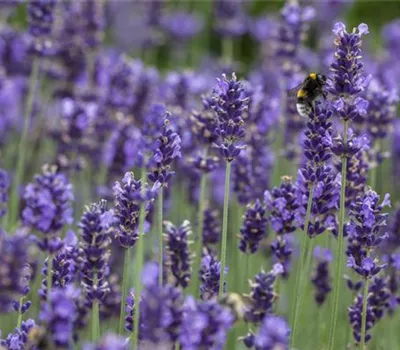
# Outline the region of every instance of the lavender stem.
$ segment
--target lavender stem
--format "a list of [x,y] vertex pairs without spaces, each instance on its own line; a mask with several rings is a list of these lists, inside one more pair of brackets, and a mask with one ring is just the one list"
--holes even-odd
[[163,286],[163,187],[161,187],[157,199],[157,228],[158,234],[159,254],[158,258],[159,260],[159,273],[158,277],[159,281],[159,286]]
[[360,345],[361,350],[365,350],[365,344],[366,326],[367,310],[368,290],[369,284],[369,280],[370,279],[366,278],[364,283],[363,292],[363,297],[362,316],[361,335],[361,347]]
[[[100,336],[100,332],[99,327],[100,327],[99,322],[99,303],[97,299],[97,298],[93,300],[92,309],[92,341],[94,341],[94,342],[98,340]],[[97,284],[97,273],[95,273],[94,276],[94,284]],[[121,304],[123,304],[122,301]]]
[[32,68],[29,83],[29,88],[26,101],[24,119],[24,123],[21,137],[18,148],[18,157],[15,175],[11,191],[10,200],[9,213],[7,219],[7,227],[10,228],[16,221],[19,210],[19,188],[21,184],[25,166],[25,160],[27,139],[31,118],[35,93],[35,88],[38,80],[39,72],[39,67],[40,59],[34,56],[32,63]]
[[200,283],[199,272],[201,263],[202,255],[203,242],[204,220],[204,215],[206,195],[207,183],[207,174],[203,173],[201,176],[200,185],[199,209],[198,218],[198,225],[196,241],[195,253],[195,257],[193,267],[193,273],[192,292],[196,299],[200,294],[200,289],[199,287]]
[[234,42],[232,38],[224,38],[222,44],[222,53],[223,59],[225,63],[231,63],[233,59],[234,53]]
[[19,300],[18,318],[17,321],[17,328],[20,328],[21,327],[22,319],[22,311],[23,301],[25,297],[26,296],[22,296]]
[[[345,192],[346,188],[347,166],[347,157],[345,154],[342,158],[341,181],[341,193],[340,197],[339,220],[339,225],[338,246],[337,250],[335,274],[334,287],[335,288],[333,303],[333,310],[331,318],[331,324],[328,349],[333,350],[335,341],[337,319],[338,313],[338,308],[340,293],[341,285],[341,281],[344,253],[344,238],[343,236],[344,232],[345,210]],[[348,120],[344,120],[344,127],[343,144],[347,145]]]
[[[308,229],[310,220],[312,203],[314,190],[314,184],[311,184],[309,188],[309,193],[305,220],[302,240],[301,245],[301,254],[299,262],[299,267],[297,272],[294,298],[295,302],[295,306],[292,319],[293,324],[292,328],[291,343],[291,348],[294,344],[294,342],[296,335],[296,328],[298,321],[299,313],[299,309],[301,304],[301,300],[304,293],[304,284],[305,280],[304,275],[304,268],[308,268],[311,258],[312,253],[311,250],[311,238],[308,237]],[[306,258],[307,260],[305,267],[304,265]],[[308,253],[307,258],[306,253]]]
[[[139,220],[139,234],[137,242],[136,253],[136,273],[134,281],[134,286],[136,298],[134,318],[134,327],[133,332],[131,336],[132,347],[138,349],[140,314],[140,301],[139,303],[141,292],[141,276],[143,267],[144,253],[144,241],[143,243],[144,235],[145,209],[145,203],[142,201],[140,205]],[[142,191],[145,191],[145,185],[147,178],[147,174],[146,169],[147,168],[143,167],[141,177]]]
[[121,302],[120,315],[119,327],[118,334],[122,334],[124,329],[125,311],[125,304],[128,290],[129,276],[129,265],[131,262],[131,249],[133,248],[126,248],[125,250],[124,261],[123,273]]
[[219,297],[222,297],[224,292],[224,281],[225,273],[224,275],[226,260],[227,236],[228,220],[229,198],[230,182],[231,162],[227,161],[226,163],[225,186],[224,200],[222,232],[221,257],[220,283],[219,286]]

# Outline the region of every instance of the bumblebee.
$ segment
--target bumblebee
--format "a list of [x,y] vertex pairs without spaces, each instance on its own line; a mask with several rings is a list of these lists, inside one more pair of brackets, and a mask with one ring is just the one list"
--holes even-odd
[[42,350],[49,350],[53,348],[50,341],[49,337],[49,333],[45,328],[41,326],[35,325],[35,326],[31,328],[28,332],[27,337],[27,349],[36,348]]
[[252,304],[252,300],[248,295],[242,294],[232,293],[228,293],[219,299],[219,303],[223,306],[229,309],[233,315],[236,321],[241,321],[245,320],[245,315],[250,309]]
[[320,96],[326,97],[326,92],[324,91],[324,87],[326,84],[327,79],[325,75],[322,74],[310,73],[300,85],[293,90],[297,90],[297,100],[296,105],[297,111],[300,116],[307,117],[313,110],[313,104],[316,99]]

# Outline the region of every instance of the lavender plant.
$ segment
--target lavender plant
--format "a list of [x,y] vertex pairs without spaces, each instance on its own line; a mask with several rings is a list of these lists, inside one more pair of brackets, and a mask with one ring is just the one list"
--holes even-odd
[[[221,249],[221,270],[224,271],[225,267],[227,240],[227,233],[229,201],[230,183],[231,164],[240,153],[244,146],[241,141],[244,137],[245,130],[244,129],[243,113],[246,111],[249,100],[244,95],[244,89],[240,81],[237,81],[236,75],[232,73],[232,77],[230,80],[224,75],[219,79],[212,98],[212,106],[217,116],[217,126],[215,131],[219,138],[215,144],[219,151],[220,155],[226,162],[225,182],[224,203]],[[224,278],[224,274],[221,274],[219,295],[222,296],[223,292]]]
[[[393,1],[380,8],[382,16],[365,17],[374,4],[363,2],[287,0],[278,12],[275,3],[225,0],[175,2],[170,6],[159,0],[135,2],[102,1],[0,0],[0,339],[0,349],[194,349],[336,349],[398,349],[397,323],[400,299],[400,265],[399,210],[388,208],[389,194],[395,204],[400,197],[397,178],[400,157],[398,111],[400,28]],[[315,75],[327,78],[317,99],[303,86],[311,113],[298,115],[296,89],[290,89]],[[363,23],[350,32],[341,21],[344,17],[354,24],[370,18],[370,29]],[[388,23],[381,23],[387,10],[394,19]],[[349,267],[343,279],[345,255]],[[231,72],[240,72],[241,82]],[[394,181],[386,181],[391,171]]]
[[343,136],[338,142],[338,147],[336,147],[335,154],[341,158],[341,188],[339,214],[339,226],[337,256],[334,281],[335,281],[333,308],[329,341],[329,349],[333,350],[335,340],[337,317],[337,312],[339,303],[343,258],[344,243],[343,232],[345,221],[345,206],[346,186],[347,166],[348,158],[355,153],[353,149],[353,143],[348,138],[349,123],[356,117],[362,117],[366,113],[368,106],[368,101],[360,96],[368,84],[368,80],[364,75],[363,71],[362,50],[362,36],[369,33],[367,24],[361,24],[350,33],[347,32],[345,25],[341,22],[335,23],[333,31],[336,36],[334,44],[336,48],[335,59],[331,66],[332,76],[329,90],[336,98],[333,105],[336,112],[343,121]]

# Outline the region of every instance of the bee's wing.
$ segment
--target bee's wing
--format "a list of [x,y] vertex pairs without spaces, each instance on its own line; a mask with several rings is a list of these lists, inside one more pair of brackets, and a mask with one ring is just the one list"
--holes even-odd
[[301,88],[303,84],[304,83],[301,83],[287,90],[287,95],[290,96],[297,96],[297,93]]

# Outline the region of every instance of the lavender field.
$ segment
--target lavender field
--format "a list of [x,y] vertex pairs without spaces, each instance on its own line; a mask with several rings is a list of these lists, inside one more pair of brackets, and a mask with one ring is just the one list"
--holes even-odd
[[376,11],[376,2],[341,0],[274,1],[248,0],[0,0],[0,350],[82,349],[87,350],[237,350],[400,350],[400,139],[399,98],[400,76],[400,1]]

